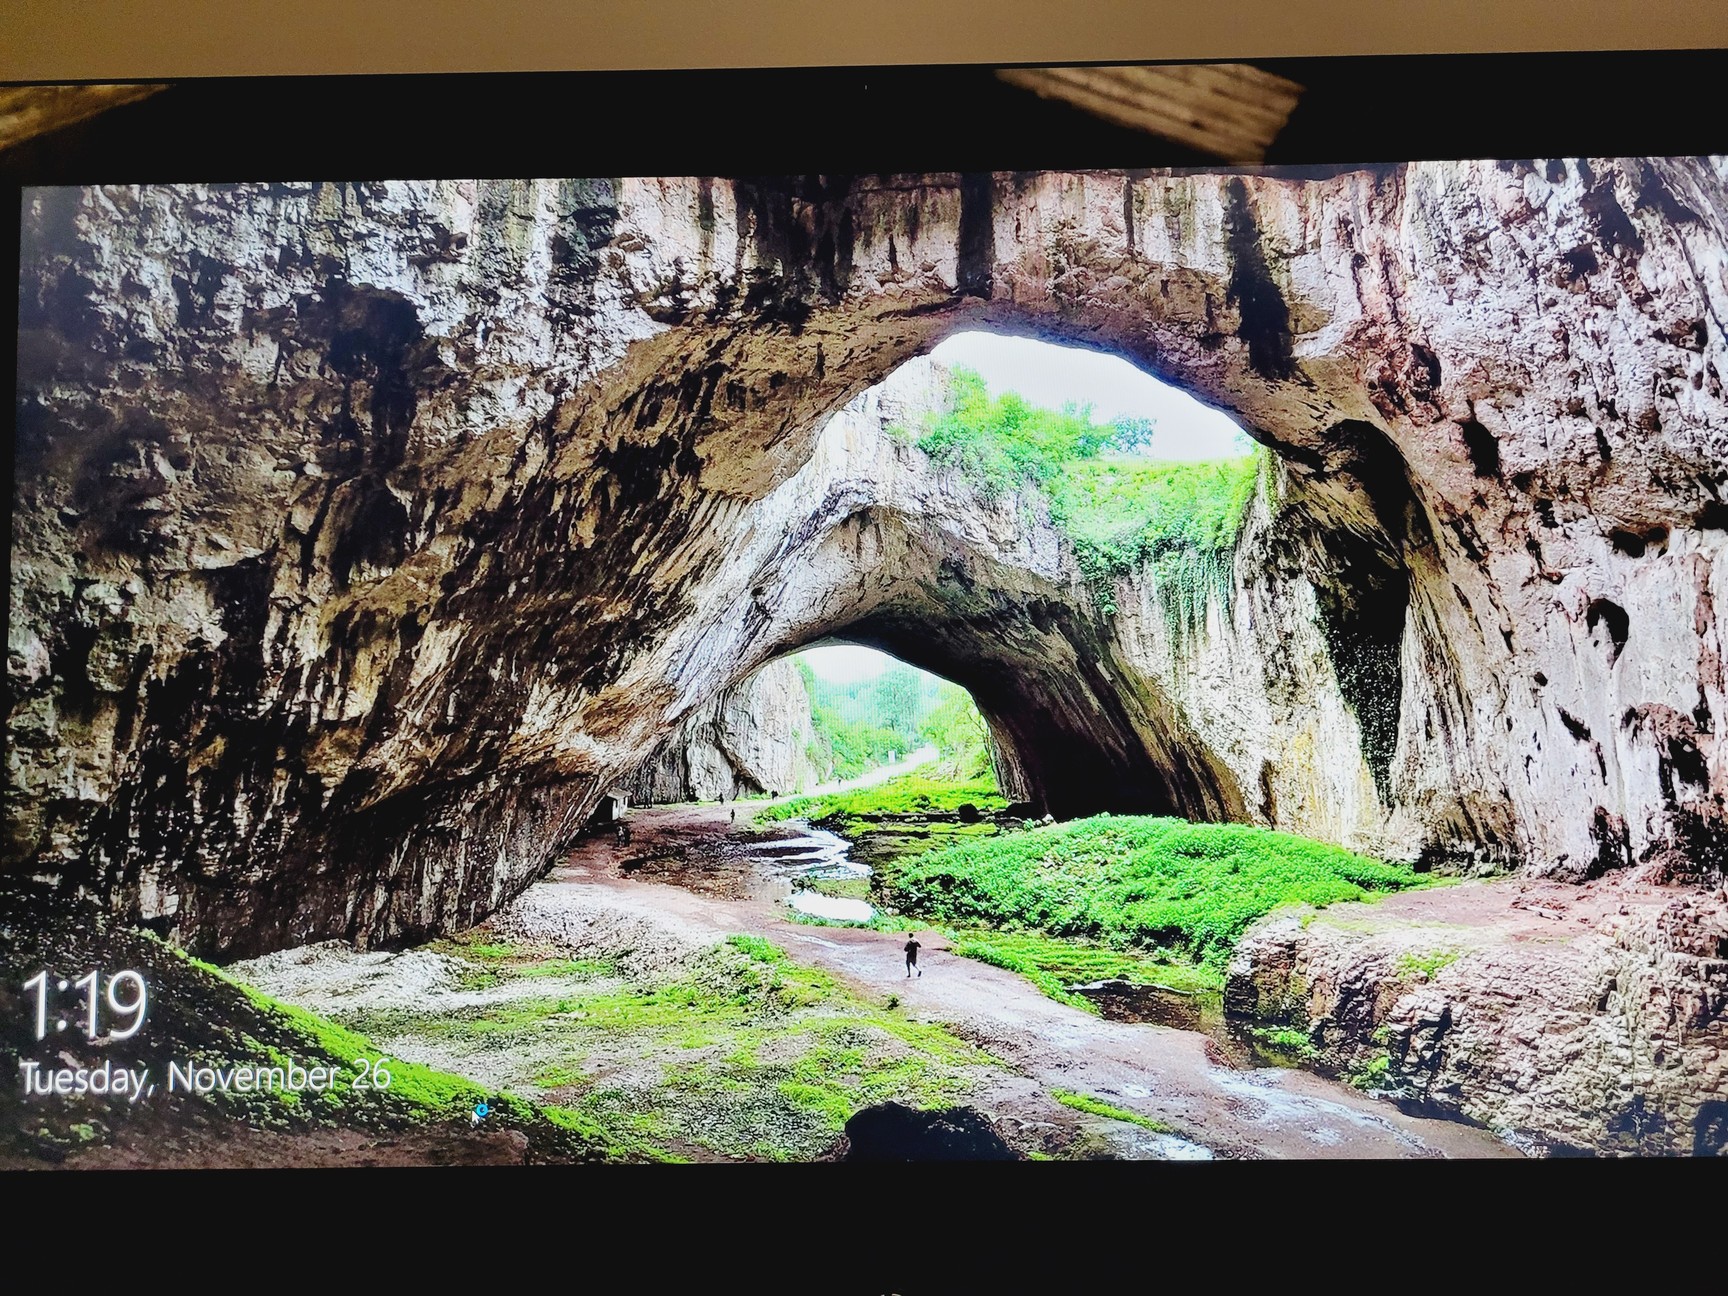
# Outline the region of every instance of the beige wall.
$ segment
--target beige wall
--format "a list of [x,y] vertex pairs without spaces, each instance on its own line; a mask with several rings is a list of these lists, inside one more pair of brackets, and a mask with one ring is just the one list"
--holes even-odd
[[1728,46],[1728,5],[1711,0],[1092,0],[565,0],[36,0],[0,5],[0,79],[56,81],[234,75],[768,66],[1250,59],[1341,54],[1708,48]]

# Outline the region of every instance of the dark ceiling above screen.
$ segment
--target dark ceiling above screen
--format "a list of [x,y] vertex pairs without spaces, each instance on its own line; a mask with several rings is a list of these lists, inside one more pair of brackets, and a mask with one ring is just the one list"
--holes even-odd
[[[269,179],[356,176],[774,174],[822,168],[850,172],[1197,166],[1252,162],[1299,167],[1441,158],[1710,153],[1725,147],[1716,88],[1728,78],[1728,53],[1704,52],[1345,58],[1127,69],[1007,70],[1008,78],[1068,90],[1048,98],[985,67],[841,69],[205,80],[186,82],[0,150],[0,173],[24,183]],[[1247,111],[1200,113],[1192,102],[1200,79],[1261,95],[1260,107]]]

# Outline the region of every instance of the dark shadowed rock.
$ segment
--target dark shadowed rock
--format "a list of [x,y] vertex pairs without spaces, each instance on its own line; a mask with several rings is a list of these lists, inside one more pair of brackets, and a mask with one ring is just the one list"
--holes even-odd
[[845,1124],[845,1149],[839,1159],[855,1162],[998,1161],[1026,1159],[1003,1139],[989,1119],[975,1110],[964,1106],[923,1112],[892,1101],[859,1111]]

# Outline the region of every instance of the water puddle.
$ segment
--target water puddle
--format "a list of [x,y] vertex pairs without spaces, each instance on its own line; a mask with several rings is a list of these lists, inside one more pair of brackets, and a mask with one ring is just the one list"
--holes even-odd
[[1137,1160],[1195,1161],[1215,1159],[1215,1153],[1207,1147],[1176,1135],[1130,1127],[1130,1131],[1119,1138],[1126,1144],[1126,1158]]
[[868,886],[871,868],[850,858],[850,842],[824,829],[799,825],[794,821],[791,835],[767,841],[742,843],[733,848],[731,859],[748,867],[751,876],[746,887],[753,898],[786,903],[797,912],[826,920],[864,924],[872,921],[876,908],[862,897],[837,895],[813,888],[811,883],[853,883],[860,892]]
[[867,901],[829,896],[815,891],[794,891],[787,900],[794,910],[812,916],[835,921],[851,922],[863,924],[871,921],[875,915],[875,908]]

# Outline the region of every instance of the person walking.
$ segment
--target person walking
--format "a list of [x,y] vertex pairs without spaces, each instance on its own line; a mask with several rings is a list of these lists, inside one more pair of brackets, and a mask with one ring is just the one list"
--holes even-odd
[[907,977],[912,977],[915,972],[918,977],[922,975],[921,969],[917,967],[917,957],[920,945],[914,932],[909,937],[904,947],[907,971]]

